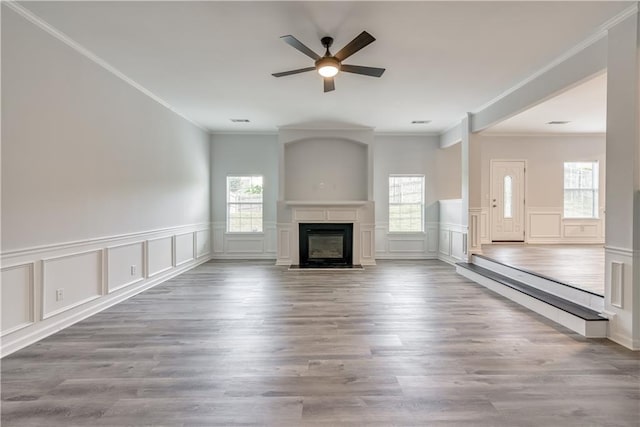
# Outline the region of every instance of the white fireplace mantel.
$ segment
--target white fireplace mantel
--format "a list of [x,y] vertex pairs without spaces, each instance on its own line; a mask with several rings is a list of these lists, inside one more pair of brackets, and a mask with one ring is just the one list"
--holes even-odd
[[368,201],[347,200],[343,201],[279,201],[279,221],[277,225],[278,235],[278,265],[297,265],[299,261],[299,223],[353,223],[353,263],[357,265],[375,265],[375,256],[374,237],[375,227],[373,214],[374,210],[374,202]]

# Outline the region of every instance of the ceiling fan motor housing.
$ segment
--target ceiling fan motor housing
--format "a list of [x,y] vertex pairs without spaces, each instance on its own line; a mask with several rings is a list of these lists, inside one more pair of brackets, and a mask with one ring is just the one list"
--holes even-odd
[[338,61],[335,57],[331,56],[325,56],[315,61],[315,66],[317,70],[319,70],[324,67],[334,67],[339,70],[340,70],[340,61]]

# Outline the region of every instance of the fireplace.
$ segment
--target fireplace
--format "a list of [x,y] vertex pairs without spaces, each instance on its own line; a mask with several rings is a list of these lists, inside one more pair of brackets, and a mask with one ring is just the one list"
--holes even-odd
[[352,266],[353,262],[352,248],[353,242],[353,223],[299,223],[299,237],[300,267],[329,267]]

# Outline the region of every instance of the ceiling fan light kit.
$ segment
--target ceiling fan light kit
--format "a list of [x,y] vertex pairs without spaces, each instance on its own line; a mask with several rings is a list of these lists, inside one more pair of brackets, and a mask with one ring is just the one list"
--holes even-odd
[[320,40],[326,51],[322,57],[291,35],[286,35],[281,37],[286,43],[293,47],[314,60],[314,67],[310,67],[272,74],[275,77],[281,77],[311,71],[315,69],[324,79],[324,92],[335,91],[334,77],[341,71],[370,76],[373,77],[380,77],[386,69],[380,68],[341,64],[347,58],[373,42],[375,38],[365,31],[364,31],[333,56],[329,50],[333,42],[333,38],[329,37],[324,37]]

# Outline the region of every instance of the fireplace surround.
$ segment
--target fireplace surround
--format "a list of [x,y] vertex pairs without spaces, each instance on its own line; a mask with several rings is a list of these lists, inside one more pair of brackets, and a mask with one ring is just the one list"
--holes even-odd
[[353,223],[299,223],[299,251],[300,267],[345,267],[353,265]]

